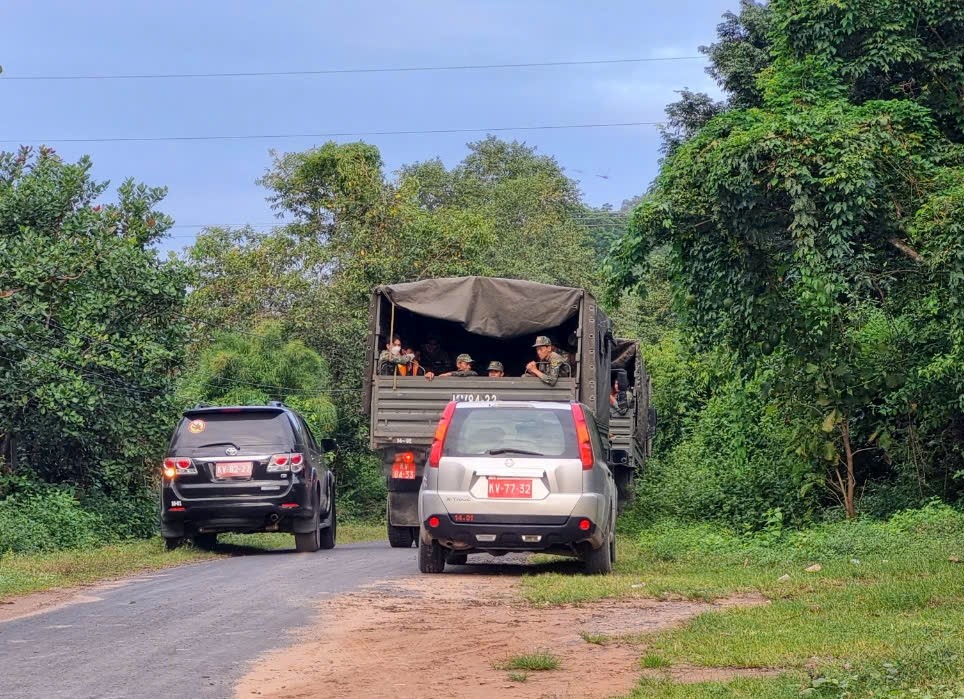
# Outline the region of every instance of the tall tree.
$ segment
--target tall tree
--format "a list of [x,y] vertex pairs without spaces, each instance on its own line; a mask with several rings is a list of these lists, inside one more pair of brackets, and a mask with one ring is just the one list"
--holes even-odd
[[[935,2],[885,3],[893,12],[877,11],[861,0],[827,3],[773,1],[772,65],[758,80],[764,103],[753,109],[732,109],[715,117],[668,157],[648,199],[638,209],[616,256],[618,289],[635,285],[655,246],[670,245],[677,302],[684,318],[706,343],[723,342],[748,362],[765,362],[777,375],[772,390],[812,414],[812,433],[802,444],[829,464],[830,483],[850,517],[855,514],[858,489],[900,455],[892,437],[900,430],[906,440],[926,413],[932,437],[942,443],[930,465],[946,474],[960,468],[960,402],[933,390],[937,375],[958,389],[964,388],[960,305],[964,247],[957,210],[964,159],[954,127],[956,116],[933,89],[913,89],[900,96],[899,86],[910,74],[891,72],[902,60],[874,58],[880,46],[962,45],[964,8]],[[913,85],[923,85],[942,73],[947,52],[934,50],[913,62]],[[890,100],[869,99],[868,85]]]
[[161,261],[152,246],[170,226],[171,220],[155,209],[165,192],[127,181],[118,188],[116,204],[96,204],[107,186],[91,180],[89,159],[67,164],[47,147],[35,152],[25,148],[16,153],[0,153],[0,332],[0,434],[3,469],[16,476],[122,493],[148,483],[172,422],[173,406],[170,396],[172,377],[181,363],[187,328],[182,316],[187,276],[179,261]]

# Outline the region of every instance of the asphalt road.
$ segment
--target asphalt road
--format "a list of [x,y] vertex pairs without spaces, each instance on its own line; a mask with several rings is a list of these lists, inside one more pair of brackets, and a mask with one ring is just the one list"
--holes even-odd
[[384,542],[340,546],[309,555],[280,550],[215,560],[136,577],[118,586],[85,591],[83,600],[30,617],[0,623],[0,696],[4,699],[179,699],[183,698],[216,699],[232,697],[235,682],[244,674],[247,664],[264,652],[288,645],[297,639],[297,632],[315,620],[317,600],[325,596],[346,592],[374,582],[417,575],[415,549],[392,549]]

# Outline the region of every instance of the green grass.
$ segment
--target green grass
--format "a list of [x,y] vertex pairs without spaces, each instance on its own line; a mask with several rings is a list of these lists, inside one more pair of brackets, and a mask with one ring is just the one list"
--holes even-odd
[[497,665],[497,669],[512,671],[549,671],[557,669],[560,665],[559,659],[550,652],[544,650],[540,650],[533,653],[514,656]]
[[[755,537],[744,537],[709,527],[666,524],[642,531],[634,541],[622,542],[615,574],[604,578],[548,573],[525,578],[524,589],[530,601],[540,604],[582,602],[605,597],[636,596],[709,600],[740,593],[762,594],[768,604],[704,613],[682,628],[645,637],[647,667],[688,665],[715,668],[773,668],[786,671],[781,677],[751,678],[683,686],[664,679],[643,681],[632,697],[799,697],[843,697],[964,696],[955,692],[964,679],[964,566],[950,559],[964,557],[964,515],[947,508],[933,507],[901,515],[886,523],[858,522],[829,524],[802,532],[769,531]],[[820,572],[809,573],[804,570],[814,562],[822,564]]]
[[650,653],[644,656],[641,661],[642,667],[648,669],[663,669],[671,666],[671,663],[658,655]]
[[[248,549],[262,549],[295,548],[293,535],[280,534],[221,535],[218,549],[208,552],[187,545],[171,552],[165,551],[163,541],[159,538],[133,541],[89,549],[78,549],[39,554],[9,554],[0,556],[0,602],[19,595],[119,578],[138,573],[241,553]],[[344,544],[382,539],[385,535],[384,525],[364,523],[339,523],[337,539],[339,544]]]
[[513,671],[508,673],[508,679],[514,682],[521,683],[525,682],[528,678],[529,674],[526,672],[517,671]]
[[596,645],[605,645],[612,640],[609,635],[601,633],[591,633],[583,631],[579,633],[579,634],[582,639],[588,643]]

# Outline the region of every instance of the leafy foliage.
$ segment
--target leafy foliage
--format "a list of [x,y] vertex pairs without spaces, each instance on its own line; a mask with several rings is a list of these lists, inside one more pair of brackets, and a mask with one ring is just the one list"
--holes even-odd
[[168,435],[174,412],[170,389],[174,373],[180,365],[188,328],[181,318],[186,277],[181,263],[160,260],[151,245],[162,236],[172,221],[155,209],[165,191],[125,181],[118,190],[116,203],[94,204],[107,187],[90,179],[90,160],[67,164],[47,148],[35,153],[26,148],[17,153],[0,153],[0,303],[0,423],[1,460],[7,489],[34,481],[71,484],[83,491],[99,491],[118,497],[140,492],[152,481],[155,459]]
[[303,341],[287,337],[281,323],[265,320],[249,333],[219,332],[200,351],[190,370],[185,373],[178,388],[182,403],[187,404],[197,401],[218,405],[263,405],[270,401],[282,401],[299,412],[319,439],[332,433],[337,423],[335,408],[327,393],[330,379],[327,365],[320,355],[306,346]]
[[[960,470],[960,401],[952,398],[963,368],[958,317],[962,242],[955,210],[961,160],[950,112],[940,112],[944,97],[933,81],[942,71],[948,53],[931,47],[935,42],[955,46],[964,36],[957,28],[958,12],[941,13],[933,2],[885,3],[891,13],[857,0],[830,4],[814,1],[802,12],[800,3],[773,2],[771,64],[757,76],[763,103],[757,108],[731,109],[713,119],[669,156],[648,198],[635,212],[631,227],[614,254],[616,288],[635,288],[654,248],[668,245],[672,251],[672,278],[681,318],[705,347],[719,344],[736,351],[747,369],[766,364],[774,374],[762,388],[809,417],[801,433],[800,456],[825,461],[837,498],[853,517],[858,485],[884,478],[905,449],[896,446],[897,436],[934,445],[929,454],[917,448],[912,461],[921,498],[939,487],[945,497],[959,497],[951,476]],[[931,375],[939,375],[953,387],[935,397],[924,389]],[[890,46],[888,59],[872,60],[879,46]],[[899,66],[912,89],[900,93]],[[920,412],[925,412],[928,437],[921,437]]]

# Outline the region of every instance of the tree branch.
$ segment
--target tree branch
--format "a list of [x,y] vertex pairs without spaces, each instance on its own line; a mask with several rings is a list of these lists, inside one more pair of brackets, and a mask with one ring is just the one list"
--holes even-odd
[[888,239],[889,244],[890,243],[901,252],[916,262],[920,262],[923,260],[923,256],[906,243],[895,236]]

